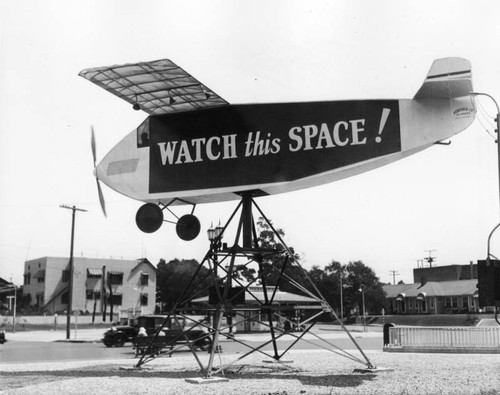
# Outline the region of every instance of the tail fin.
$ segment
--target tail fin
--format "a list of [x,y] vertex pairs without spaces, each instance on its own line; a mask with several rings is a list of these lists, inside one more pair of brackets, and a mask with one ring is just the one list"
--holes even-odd
[[434,61],[428,74],[423,84],[414,97],[415,100],[432,99],[449,99],[466,96],[473,91],[472,86],[472,81],[471,64],[467,59],[452,57],[454,58],[442,58]]

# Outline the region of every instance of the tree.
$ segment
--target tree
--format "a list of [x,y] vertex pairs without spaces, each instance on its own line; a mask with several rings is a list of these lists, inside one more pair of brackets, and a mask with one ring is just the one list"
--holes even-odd
[[[165,310],[169,310],[174,307],[176,302],[183,292],[191,280],[198,269],[200,264],[195,259],[185,260],[180,260],[176,258],[168,262],[161,258],[157,266],[157,290],[158,302],[160,302]],[[201,294],[198,296],[203,296],[207,294],[204,290],[213,283],[213,278],[209,275],[207,267],[202,267],[199,271],[194,280],[193,285],[199,284],[201,285],[195,288],[191,285],[190,290]],[[189,295],[193,295],[193,292],[188,292],[183,295],[184,298]]]
[[[350,262],[346,266],[337,261],[333,260],[322,269],[315,265],[308,273],[309,276],[330,306],[338,311],[343,307],[344,311],[348,313],[356,309],[362,309],[362,294],[360,290],[364,285],[365,299],[365,307],[368,312],[375,313],[379,313],[384,305],[385,297],[383,290],[382,285],[372,269],[365,265],[360,261]],[[340,295],[341,289],[342,285],[342,299]]]
[[286,262],[285,272],[287,276],[306,288],[310,288],[304,271],[298,264],[300,261],[300,256],[294,252],[293,247],[288,247],[292,256],[289,256],[284,246],[279,239],[284,239],[285,233],[282,229],[276,229],[276,234],[268,222],[261,216],[257,222],[258,243],[260,248],[265,249],[271,249],[282,252],[267,256],[262,260],[263,274],[266,285],[277,285],[279,280],[279,287],[281,291],[299,293],[304,294],[298,288],[290,283],[288,279],[283,279],[280,281],[280,273]]
[[323,271],[319,266],[314,266],[308,272],[309,277],[321,294],[330,305],[334,308],[340,305],[340,290],[338,274],[336,270],[332,270],[328,264]]
[[345,269],[347,273],[346,281],[345,296],[344,300],[346,309],[351,310],[357,307],[361,309],[362,303],[362,294],[361,289],[364,285],[365,301],[365,306],[367,313],[374,314],[379,314],[384,305],[385,299],[385,294],[382,287],[382,284],[371,268],[367,266],[361,261],[354,261],[345,266]]

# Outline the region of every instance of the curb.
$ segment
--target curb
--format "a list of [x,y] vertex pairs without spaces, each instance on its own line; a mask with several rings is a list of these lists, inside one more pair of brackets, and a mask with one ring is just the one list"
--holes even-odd
[[54,340],[51,342],[69,343],[99,343],[102,341],[100,340],[87,340],[69,339],[64,339],[62,340]]

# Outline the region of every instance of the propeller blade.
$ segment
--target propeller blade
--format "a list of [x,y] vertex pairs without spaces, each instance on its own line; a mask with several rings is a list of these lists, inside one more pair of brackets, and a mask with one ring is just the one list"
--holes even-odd
[[94,130],[93,126],[91,126],[91,145],[92,153],[93,157],[94,167],[96,166],[96,146]]
[[98,190],[99,201],[101,206],[101,208],[105,217],[107,218],[104,196],[100,185],[99,179],[96,177],[97,186]]
[[93,158],[94,166],[94,172],[96,180],[97,186],[100,205],[102,210],[105,217],[107,217],[105,202],[103,193],[100,184],[97,171],[96,164],[96,143],[94,129],[92,125],[91,128],[91,146]]

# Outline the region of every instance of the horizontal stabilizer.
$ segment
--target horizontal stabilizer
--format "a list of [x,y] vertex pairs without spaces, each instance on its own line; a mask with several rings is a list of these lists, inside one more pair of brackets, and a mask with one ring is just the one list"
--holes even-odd
[[459,97],[468,96],[473,91],[472,86],[472,80],[471,65],[468,60],[461,58],[442,58],[434,61],[425,81],[414,97],[415,100],[434,99],[450,99]]

